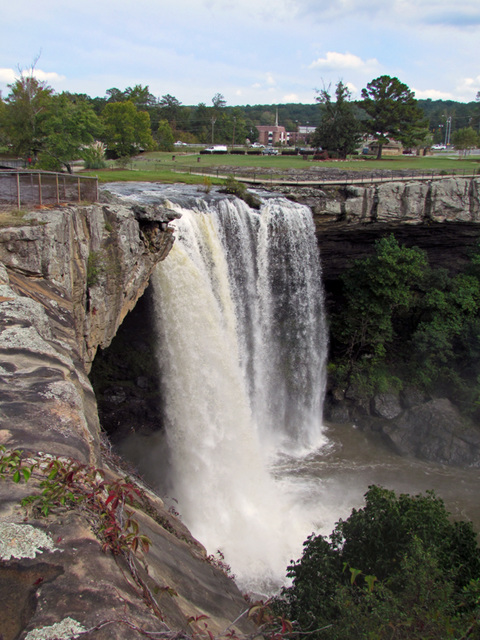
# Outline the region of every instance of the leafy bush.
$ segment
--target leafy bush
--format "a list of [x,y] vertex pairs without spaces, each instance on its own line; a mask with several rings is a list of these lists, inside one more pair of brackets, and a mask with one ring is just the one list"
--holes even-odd
[[97,141],[84,148],[82,152],[82,157],[84,161],[84,165],[85,169],[94,170],[98,169],[102,169],[106,167],[105,155],[106,147],[101,141]]
[[407,380],[430,393],[440,393],[458,404],[466,413],[472,413],[480,407],[480,277],[480,257],[475,255],[462,274],[451,275],[444,269],[431,269],[425,251],[399,245],[393,234],[376,242],[374,254],[353,264],[342,276],[342,306],[331,318],[332,373],[334,382],[344,386],[353,385],[367,396],[376,392],[399,391]]
[[243,200],[252,208],[258,209],[260,206],[260,201],[253,194],[249,192],[245,184],[237,181],[233,176],[229,176],[226,180],[224,185],[219,191],[223,193],[234,195],[239,198]]
[[[443,502],[430,491],[425,495],[399,495],[377,486],[371,486],[365,496],[366,507],[352,512],[348,519],[338,522],[329,538],[311,535],[305,542],[302,558],[288,567],[288,575],[293,581],[274,602],[274,608],[297,624],[306,635],[331,640],[350,638],[445,638],[480,637],[480,551],[471,522],[451,522]],[[322,633],[311,633],[322,628]]]

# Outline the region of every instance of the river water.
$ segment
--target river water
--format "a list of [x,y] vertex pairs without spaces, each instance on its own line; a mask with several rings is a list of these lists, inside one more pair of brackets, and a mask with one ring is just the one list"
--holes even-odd
[[368,485],[375,484],[411,494],[433,489],[456,517],[470,519],[480,528],[479,470],[457,470],[400,457],[390,451],[376,433],[364,433],[353,425],[323,424],[322,413],[327,346],[320,265],[310,210],[280,198],[267,198],[260,212],[251,210],[242,201],[199,193],[196,187],[179,188],[136,183],[106,186],[120,197],[142,203],[161,203],[182,216],[174,224],[176,241],[167,259],[159,265],[153,278],[158,332],[158,354],[165,405],[166,443],[163,434],[147,440],[134,436],[122,449],[162,496],[170,496],[185,523],[211,554],[220,549],[242,589],[266,593],[274,592],[283,583],[287,564],[301,555],[302,543],[311,532],[328,534],[338,519],[348,517],[352,507],[360,507]]

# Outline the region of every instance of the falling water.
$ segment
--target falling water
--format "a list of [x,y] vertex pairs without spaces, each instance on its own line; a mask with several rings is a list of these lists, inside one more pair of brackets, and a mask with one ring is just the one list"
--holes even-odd
[[325,382],[326,343],[319,259],[310,209],[276,197],[266,201],[258,213],[238,199],[199,200],[187,208],[175,205],[182,217],[175,221],[175,244],[167,259],[157,267],[154,282],[159,338],[158,356],[162,372],[169,457],[171,489],[185,522],[211,553],[220,548],[242,587],[266,589],[278,584],[290,559],[299,555],[302,542],[313,526],[269,474],[269,467],[277,455],[302,455],[324,444],[321,409]]
[[[300,557],[302,541],[313,531],[329,535],[335,522],[363,504],[363,495],[372,483],[402,492],[417,493],[434,488],[457,518],[473,520],[480,527],[478,470],[447,467],[394,455],[377,434],[359,431],[353,424],[322,426],[321,407],[324,383],[325,331],[318,257],[309,210],[280,199],[268,199],[260,212],[252,211],[241,201],[223,199],[214,194],[200,198],[195,187],[173,187],[135,183],[117,183],[107,187],[121,197],[143,203],[163,203],[182,214],[176,225],[174,248],[155,276],[159,334],[159,362],[162,370],[170,451],[166,454],[162,434],[138,439],[134,433],[125,442],[123,452],[160,491],[178,500],[175,506],[195,536],[206,546],[210,554],[221,548],[243,588],[270,593],[283,581],[288,561]],[[163,476],[167,468],[169,484]]]

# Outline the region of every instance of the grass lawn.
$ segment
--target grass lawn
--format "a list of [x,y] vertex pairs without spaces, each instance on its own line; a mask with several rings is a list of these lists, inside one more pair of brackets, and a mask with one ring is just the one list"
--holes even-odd
[[[85,175],[97,175],[100,182],[123,181],[150,181],[170,183],[181,182],[192,184],[202,183],[206,178],[192,174],[202,172],[214,175],[236,174],[236,170],[249,170],[258,178],[271,176],[270,168],[279,173],[279,177],[288,175],[289,170],[300,170],[312,173],[312,180],[319,169],[331,169],[365,172],[382,170],[387,171],[407,170],[429,173],[454,173],[458,175],[480,173],[480,156],[472,156],[465,158],[443,155],[419,157],[411,156],[388,156],[379,161],[374,159],[354,158],[344,161],[315,161],[298,156],[206,155],[184,152],[149,152],[133,158],[126,169],[116,169],[114,162],[109,162],[109,169],[85,172]],[[211,184],[223,184],[223,179],[212,177]]]

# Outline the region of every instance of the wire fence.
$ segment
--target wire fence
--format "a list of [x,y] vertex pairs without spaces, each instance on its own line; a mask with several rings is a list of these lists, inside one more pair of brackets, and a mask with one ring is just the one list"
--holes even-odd
[[19,208],[24,205],[30,204],[41,205],[71,202],[96,202],[98,198],[98,181],[97,177],[78,176],[60,173],[41,171],[0,171],[0,203],[7,204],[14,204]]

